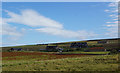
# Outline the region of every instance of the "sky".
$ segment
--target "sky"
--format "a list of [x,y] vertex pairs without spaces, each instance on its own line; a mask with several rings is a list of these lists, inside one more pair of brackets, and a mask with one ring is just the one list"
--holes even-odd
[[0,35],[2,35],[2,42],[0,42],[1,46],[6,46],[25,45],[37,44],[50,43],[62,42],[75,41],[89,40],[98,39],[117,38],[118,36],[118,3],[110,2],[3,2],[2,5],[2,17],[0,17],[2,20],[0,23],[2,22],[2,27],[0,27],[1,30],[2,28],[2,32],[0,32]]

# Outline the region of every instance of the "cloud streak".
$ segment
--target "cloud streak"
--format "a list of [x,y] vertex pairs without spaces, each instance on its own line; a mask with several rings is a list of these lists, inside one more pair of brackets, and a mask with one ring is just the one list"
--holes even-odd
[[107,33],[104,34],[110,37],[118,37],[118,32],[119,34],[118,29],[119,24],[117,23],[119,23],[118,20],[118,2],[113,2],[109,4],[108,7],[110,7],[110,10],[107,9],[103,11],[108,12],[112,13],[108,16],[112,18],[112,21],[108,22],[105,23],[108,23],[104,26],[106,26]]
[[44,16],[43,16],[35,11],[31,10],[23,10],[20,15],[18,14],[16,14],[12,12],[6,11],[11,18],[5,20],[8,22],[10,22],[22,24],[33,27],[47,27],[60,28],[60,29],[64,27],[58,22],[56,22],[56,21]]
[[[54,20],[50,18],[44,16],[33,10],[25,10],[21,11],[21,14],[17,14],[9,11],[6,11],[10,17],[11,18],[5,18],[5,22],[9,23],[7,22],[9,22],[21,24],[31,27],[31,29],[34,29],[34,30],[40,32],[48,34],[62,37],[69,38],[85,39],[90,37],[94,37],[97,36],[94,32],[90,32],[89,30],[89,32],[84,30],[80,30],[76,31],[68,30],[64,28],[63,24],[61,24],[61,23]],[[36,27],[38,28],[36,29],[33,28]]]
[[50,28],[39,28],[41,29],[36,29],[37,31],[46,33],[54,35],[62,36],[63,37],[72,38],[85,39],[89,37],[93,37],[97,35],[96,34],[92,32],[88,32],[83,30],[79,31],[74,31],[62,29]]
[[1,28],[0,26],[1,31],[0,32],[0,36],[8,35],[7,36],[8,38],[12,40],[16,40],[20,38],[22,35],[23,37],[24,32],[23,29],[18,29],[21,31],[17,31],[17,27],[13,26],[12,26],[3,19],[5,18],[0,18],[0,24]]

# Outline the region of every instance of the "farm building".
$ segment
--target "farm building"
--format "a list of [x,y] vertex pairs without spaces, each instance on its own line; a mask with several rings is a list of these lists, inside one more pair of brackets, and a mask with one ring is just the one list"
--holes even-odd
[[46,51],[46,49],[39,49],[39,51]]
[[21,48],[12,48],[9,50],[14,51],[21,51],[23,49]]
[[108,42],[106,41],[99,41],[96,43],[101,44],[106,44]]
[[74,42],[73,44],[72,42],[70,47],[73,48],[83,48],[87,47],[87,42]]
[[46,46],[46,51],[50,52],[55,51],[57,51],[57,46]]

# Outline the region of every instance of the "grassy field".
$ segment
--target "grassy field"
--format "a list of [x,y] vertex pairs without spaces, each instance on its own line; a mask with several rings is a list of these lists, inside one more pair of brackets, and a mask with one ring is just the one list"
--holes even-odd
[[[2,56],[3,60],[2,67],[3,71],[114,71],[118,70],[118,65],[119,63],[118,58],[118,54],[110,55],[58,55],[50,53],[31,52],[4,52]],[[93,53],[92,51],[91,53]]]

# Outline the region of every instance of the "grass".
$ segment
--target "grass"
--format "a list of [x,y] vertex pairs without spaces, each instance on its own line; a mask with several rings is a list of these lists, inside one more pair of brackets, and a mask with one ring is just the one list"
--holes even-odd
[[[105,55],[89,56],[76,57],[70,58],[55,59],[49,60],[50,59],[46,60],[42,59],[43,60],[37,60],[38,58],[33,58],[35,59],[30,58],[27,60],[13,60],[7,61],[9,60],[3,60],[3,71],[114,71],[118,70],[118,65],[119,63],[118,58],[118,54],[114,54],[116,55]],[[42,57],[38,57],[40,58]]]
[[[84,52],[78,51],[74,51],[72,52],[62,52],[62,54],[106,54],[111,53],[109,51],[103,52]],[[55,52],[43,52],[46,53],[50,53],[48,54],[57,53]]]
[[83,52],[79,51],[75,51],[73,52],[63,52],[63,54],[108,54],[109,52],[110,51],[104,52]]

